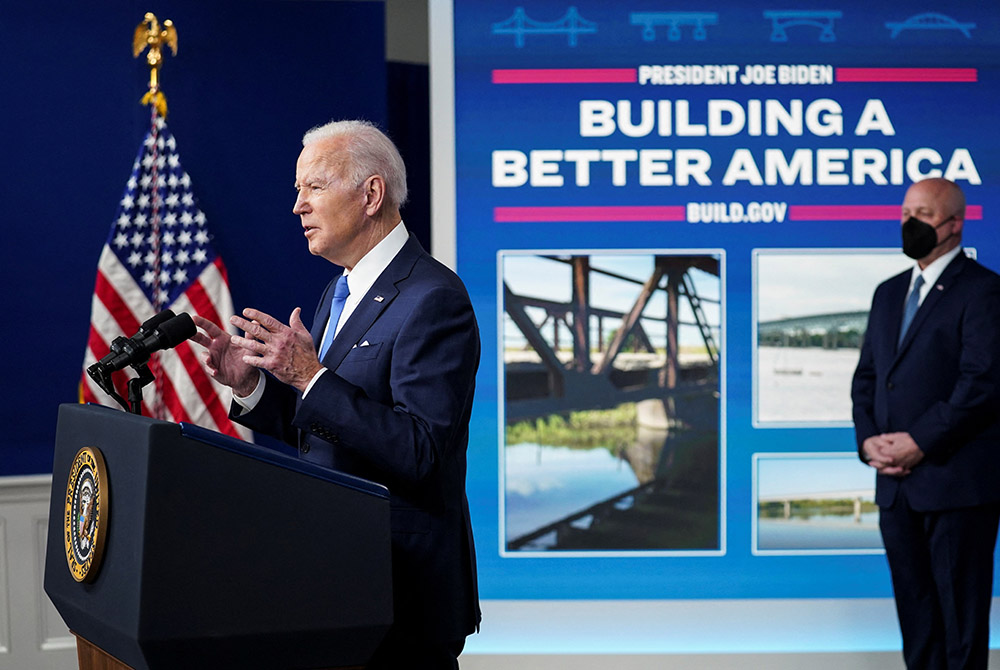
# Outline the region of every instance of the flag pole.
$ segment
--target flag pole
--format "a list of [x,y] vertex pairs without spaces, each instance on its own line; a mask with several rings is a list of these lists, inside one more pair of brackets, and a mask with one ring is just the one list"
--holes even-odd
[[[160,211],[163,200],[160,185],[160,146],[159,129],[167,114],[167,100],[159,85],[159,70],[163,62],[162,47],[169,47],[173,55],[177,54],[177,31],[171,20],[165,20],[161,26],[155,14],[147,11],[142,22],[136,27],[133,37],[133,55],[136,59],[148,47],[146,60],[150,70],[148,89],[140,103],[151,107],[150,147],[151,157],[150,173],[152,194],[150,218],[151,238],[151,251],[154,259],[152,295],[153,312],[158,313],[165,307],[161,281],[161,220]],[[147,382],[155,380],[155,390],[152,416],[163,419],[164,410],[161,400],[163,393],[158,356],[154,354],[149,362],[153,369],[153,374],[144,374],[140,370],[140,378]],[[130,381],[130,402],[132,386]]]

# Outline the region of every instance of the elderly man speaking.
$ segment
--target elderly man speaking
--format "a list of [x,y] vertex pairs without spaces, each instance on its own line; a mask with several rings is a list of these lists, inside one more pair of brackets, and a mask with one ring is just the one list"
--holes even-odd
[[231,336],[202,318],[195,341],[207,348],[206,363],[214,378],[234,390],[231,417],[252,429],[278,437],[297,448],[302,459],[384,484],[390,489],[395,621],[368,668],[455,668],[467,635],[477,629],[480,620],[472,530],[465,488],[468,429],[480,352],[479,330],[466,289],[455,274],[429,256],[406,230],[398,212],[407,195],[404,163],[392,142],[369,122],[341,120],[307,131],[296,167],[297,196],[293,212],[300,216],[309,251],[345,269],[330,282],[319,301],[310,334],[296,307],[287,323],[249,307],[230,321],[245,332],[245,337]]

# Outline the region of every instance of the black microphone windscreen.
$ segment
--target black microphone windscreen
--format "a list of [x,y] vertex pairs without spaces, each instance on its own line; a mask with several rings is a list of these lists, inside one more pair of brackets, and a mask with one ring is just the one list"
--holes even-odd
[[158,331],[161,337],[158,343],[158,348],[172,348],[193,336],[197,331],[195,324],[189,314],[182,313],[168,320],[159,326]]

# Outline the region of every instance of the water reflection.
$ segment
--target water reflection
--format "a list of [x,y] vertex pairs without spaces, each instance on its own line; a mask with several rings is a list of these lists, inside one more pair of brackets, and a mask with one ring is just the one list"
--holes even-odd
[[606,448],[574,449],[562,446],[546,446],[534,444],[509,445],[505,451],[505,508],[506,536],[509,541],[588,507],[596,502],[633,488],[641,483],[627,461],[615,456]]
[[757,547],[761,550],[876,550],[884,548],[878,528],[878,512],[863,512],[857,521],[853,514],[815,514],[805,517],[794,515],[790,519],[758,518]]

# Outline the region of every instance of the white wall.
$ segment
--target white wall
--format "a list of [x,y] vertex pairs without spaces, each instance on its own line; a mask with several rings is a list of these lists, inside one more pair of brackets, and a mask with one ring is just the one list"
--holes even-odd
[[77,668],[75,639],[70,633],[43,591],[43,579],[51,476],[45,475],[24,477],[0,477],[0,670],[59,670]]

